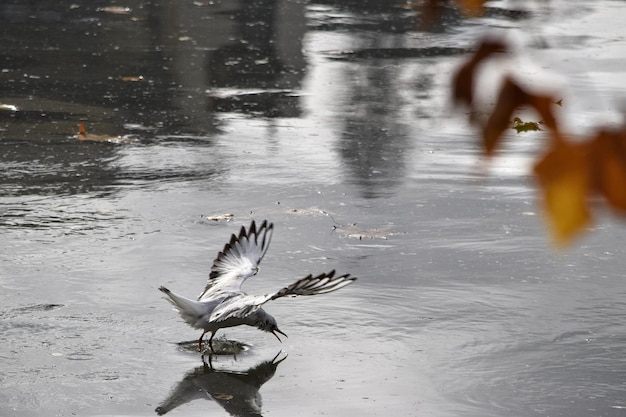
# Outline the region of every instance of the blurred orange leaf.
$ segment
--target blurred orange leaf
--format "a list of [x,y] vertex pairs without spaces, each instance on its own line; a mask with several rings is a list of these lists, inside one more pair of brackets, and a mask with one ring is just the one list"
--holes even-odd
[[618,131],[614,130],[602,130],[598,132],[594,139],[590,142],[593,172],[594,187],[605,197],[609,204],[614,210],[623,215],[626,214],[626,131],[622,129]]
[[492,155],[504,132],[509,126],[509,122],[514,111],[521,107],[532,107],[542,118],[542,123],[554,131],[557,131],[557,123],[551,108],[554,103],[553,98],[547,95],[530,94],[521,87],[511,78],[507,77],[502,86],[492,114],[491,114],[486,123],[483,130],[483,144],[486,155]]
[[499,40],[485,39],[479,44],[478,48],[465,64],[462,65],[453,78],[453,99],[456,104],[464,104],[471,108],[473,103],[473,88],[475,80],[475,74],[480,64],[492,55],[496,53],[502,53],[507,51],[507,45]]
[[488,119],[483,130],[483,144],[486,155],[492,155],[504,131],[508,128],[513,112],[518,108],[528,104],[529,100],[528,94],[517,85],[511,78],[507,77],[503,84],[497,99],[493,112]]
[[552,148],[535,164],[534,171],[543,192],[544,204],[555,243],[560,246],[566,245],[589,224],[591,218],[587,201],[590,189],[590,168],[589,147],[587,143],[573,143],[561,139],[553,142]]

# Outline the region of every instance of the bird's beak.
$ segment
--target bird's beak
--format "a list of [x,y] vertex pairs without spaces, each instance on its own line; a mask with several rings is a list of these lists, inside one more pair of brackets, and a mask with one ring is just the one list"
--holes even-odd
[[278,329],[276,329],[272,331],[272,333],[282,344],[282,341],[277,334],[278,333],[279,333],[285,337],[287,338],[288,336],[283,332]]

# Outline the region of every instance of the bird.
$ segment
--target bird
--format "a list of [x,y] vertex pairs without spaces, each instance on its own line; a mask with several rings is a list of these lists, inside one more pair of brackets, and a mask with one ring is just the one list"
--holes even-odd
[[287,356],[281,357],[282,352],[278,352],[273,359],[264,361],[244,371],[231,369],[215,369],[204,361],[202,366],[197,367],[186,374],[169,395],[155,410],[158,415],[163,415],[184,404],[196,399],[203,398],[209,400],[213,400],[227,411],[229,416],[261,416],[262,398],[259,389],[275,375],[278,365],[288,358]]
[[357,278],[348,274],[336,275],[335,269],[315,276],[310,274],[275,292],[262,295],[250,295],[240,289],[245,281],[259,272],[259,265],[268,249],[273,233],[274,225],[265,220],[258,226],[253,219],[249,227],[242,226],[238,235],[232,234],[230,240],[218,254],[212,265],[207,283],[204,290],[196,300],[177,294],[162,286],[158,289],[167,296],[167,301],[174,305],[185,322],[194,328],[204,330],[198,341],[198,351],[202,352],[203,337],[210,332],[209,343],[210,353],[216,353],[213,347],[213,338],[219,329],[243,325],[253,326],[263,331],[271,333],[281,342],[279,335],[288,336],[278,328],[276,319],[261,307],[267,302],[286,296],[304,296],[328,293],[344,287],[354,282]]

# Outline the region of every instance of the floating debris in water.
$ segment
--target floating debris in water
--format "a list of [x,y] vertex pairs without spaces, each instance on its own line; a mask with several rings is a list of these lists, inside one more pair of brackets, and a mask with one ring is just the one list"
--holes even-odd
[[388,240],[390,236],[399,234],[390,230],[392,226],[384,226],[380,228],[366,229],[359,228],[355,222],[354,224],[333,226],[333,230],[341,234],[345,237],[359,239],[359,240],[368,239],[379,239]]
[[228,221],[232,221],[234,218],[234,214],[228,213],[223,213],[225,214],[220,214],[208,216],[205,216],[206,220],[217,221],[223,220]]
[[73,136],[80,141],[103,142],[120,144],[133,142],[135,140],[126,136],[121,136],[103,135],[87,133],[82,120],[79,123],[79,131],[77,135]]
[[0,111],[8,111],[15,112],[19,111],[19,109],[18,107],[14,105],[4,104],[0,103]]

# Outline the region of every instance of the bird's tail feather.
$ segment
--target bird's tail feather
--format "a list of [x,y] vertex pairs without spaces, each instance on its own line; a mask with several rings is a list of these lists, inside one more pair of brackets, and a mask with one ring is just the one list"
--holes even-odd
[[160,287],[159,290],[167,295],[167,300],[174,305],[179,312],[180,316],[190,325],[194,327],[200,328],[197,324],[199,320],[206,312],[206,307],[203,303],[189,299],[172,292],[168,289],[164,287]]

